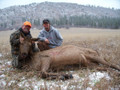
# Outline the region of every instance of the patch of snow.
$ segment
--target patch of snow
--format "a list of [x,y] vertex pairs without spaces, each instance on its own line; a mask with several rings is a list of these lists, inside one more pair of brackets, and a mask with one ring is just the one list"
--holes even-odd
[[25,77],[22,77],[21,80],[25,80]]
[[63,90],[67,90],[69,83],[69,81],[66,85],[62,84],[64,85],[61,85],[61,87]]
[[0,64],[4,63],[3,62],[3,60],[0,60]]
[[[109,75],[107,74],[109,73],[103,72],[95,72],[91,73],[89,76],[85,75],[87,76],[84,77],[80,77],[79,74],[73,74],[73,79],[64,81],[61,80],[57,81],[52,80],[48,81],[47,81],[43,79],[38,80],[37,77],[38,76],[35,76],[29,79],[25,79],[27,78],[23,76],[17,84],[19,87],[26,88],[30,87],[34,89],[32,90],[40,90],[40,88],[44,88],[46,87],[48,89],[53,90],[51,89],[56,89],[57,87],[63,90],[67,90],[68,88],[74,90],[75,88],[77,89],[81,89],[82,86],[84,81],[87,78],[85,77],[89,78],[90,81],[89,82],[90,85],[93,86],[94,86],[95,83],[100,81],[102,78],[106,78],[106,80],[110,80],[111,79]],[[12,62],[7,60],[3,60],[1,61],[0,62],[2,63],[4,63],[0,65],[1,66],[3,66],[0,69],[0,74],[1,72],[0,79],[0,86],[4,87],[6,85],[6,81],[3,78],[7,77],[5,76],[7,75],[1,74],[5,71],[10,71],[6,68],[4,68],[5,64],[8,65],[12,64],[10,63]],[[11,80],[8,84],[8,86],[10,86],[15,83],[17,82],[15,80]],[[86,90],[92,90],[92,88],[88,87],[87,86]],[[73,71],[69,71],[73,73],[75,72]]]
[[2,54],[0,52],[0,57],[2,57]]
[[0,87],[4,87],[6,85],[6,81],[2,79],[0,81]]
[[109,77],[108,73],[103,72],[105,73],[99,72],[95,72],[90,75],[89,76],[90,81],[89,84],[93,86],[94,86],[95,83],[100,81],[101,78],[107,78],[105,79],[110,80],[110,75]]
[[3,73],[1,76],[0,74],[0,78],[4,78],[5,76]]
[[[38,81],[34,76],[33,78],[27,80],[24,80],[18,83],[18,86],[21,87],[25,88],[26,87],[32,86],[33,87],[33,90],[39,90],[41,86],[41,88],[44,88],[46,87],[50,89],[52,89],[56,87],[60,87],[61,89],[63,89],[63,90],[67,90],[68,87],[70,82],[69,81],[62,81],[61,79],[60,81],[46,81],[44,79],[42,79]],[[31,86],[30,83],[27,82],[32,81]],[[23,86],[24,86],[24,87]],[[75,88],[75,87],[74,87]]]
[[8,84],[8,86],[12,85],[14,82],[15,84],[15,80],[11,80]]
[[6,61],[8,62],[4,62],[6,63],[4,64],[11,65],[11,61]]
[[[81,77],[83,78],[79,77],[79,75],[77,74],[73,74],[74,79],[71,80],[71,83],[76,83],[77,81],[78,84],[78,85],[73,86],[75,85],[70,85],[69,87],[69,83],[70,84],[69,80],[67,81],[44,81],[42,78],[39,82],[35,77],[27,81],[32,81],[32,86],[34,90],[39,90],[41,86],[42,87],[44,87],[42,88],[46,87],[50,89],[52,89],[56,87],[60,87],[61,89],[66,90],[68,89],[68,87],[71,89],[77,88],[81,88],[83,84],[84,83],[81,83],[83,81],[85,80],[85,77]],[[89,75],[90,81],[89,80],[90,85],[94,86],[93,85],[97,82],[101,80],[100,79],[104,77],[104,79],[105,77],[108,81],[110,78],[107,73],[98,72],[94,73],[96,72],[93,73]],[[24,81],[20,84],[22,85],[19,84],[19,86],[22,86],[24,85],[28,87],[30,85],[26,85],[26,81]],[[87,86],[86,90],[92,90],[92,88],[88,87]],[[79,82],[80,82],[79,84],[78,81]]]
[[86,90],[92,90],[92,88],[88,87],[87,86]]
[[73,74],[74,79],[78,79],[81,78],[77,75],[79,74]]
[[115,88],[110,87],[110,90],[120,90],[120,85],[117,87],[113,87]]
[[18,86],[23,87],[24,86],[28,86],[27,83],[28,85],[27,80],[25,80],[21,81],[19,84],[18,82]]
[[82,77],[81,77],[77,74],[73,74],[73,78],[77,83],[79,79],[80,82],[86,79]]
[[6,67],[9,66],[11,65],[11,61],[10,61],[6,59],[7,60],[0,60],[0,72],[8,71],[12,68]]
[[68,72],[73,73],[75,71],[70,71]]

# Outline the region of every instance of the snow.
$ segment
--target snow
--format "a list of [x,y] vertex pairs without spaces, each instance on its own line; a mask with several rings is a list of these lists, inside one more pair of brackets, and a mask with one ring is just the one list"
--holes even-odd
[[[6,65],[10,65],[10,61],[6,60],[0,60],[0,88],[3,87],[5,87],[7,85],[5,77],[6,78],[7,77],[4,72],[8,72],[8,69],[11,69],[7,67],[6,69],[5,67]],[[3,55],[1,54],[0,54],[1,57]],[[12,82],[11,81],[11,83],[12,83]],[[13,83],[14,83],[14,82],[13,81]]]
[[[45,87],[50,88],[48,89],[52,89],[56,87],[59,87],[63,90],[67,90],[69,86],[70,89],[73,89],[77,87],[77,88],[81,88],[83,84],[78,82],[83,82],[86,78],[87,77],[82,77],[82,78],[78,76],[80,75],[76,74],[73,74],[74,79],[69,80],[65,81],[60,81],[62,80],[58,81],[46,81],[42,79],[41,80],[37,80],[37,78],[35,77],[32,78],[27,80],[23,77],[22,79],[24,79],[22,81],[18,83],[18,86],[23,87],[23,85],[25,89],[25,87],[29,87],[31,85],[27,82],[32,81],[31,87],[32,86],[34,90],[39,90],[40,87],[44,88]],[[91,86],[94,86],[94,84],[102,79],[103,77],[107,79],[105,80],[110,80],[110,77],[107,73],[103,72],[94,72],[89,75],[88,76],[90,80],[89,83]],[[76,86],[72,85],[74,86],[70,86],[68,85],[72,82],[72,83],[76,83],[77,81],[78,85]],[[88,87],[87,86],[86,90],[92,90],[92,88]]]
[[19,83],[18,82],[18,86],[23,87],[24,86],[25,87],[29,87],[31,85],[26,81],[28,80],[25,80],[23,81]]
[[74,79],[79,79],[79,78],[78,74],[73,74]]
[[8,84],[8,86],[12,85],[14,82],[15,84],[15,80],[11,80]]
[[94,86],[95,83],[99,81],[101,80],[99,79],[106,78],[108,80],[110,80],[110,75],[109,77],[108,73],[103,72],[105,73],[99,72],[95,72],[89,75],[90,82],[88,83],[93,86]]
[[5,76],[3,73],[1,76],[0,74],[0,78],[4,78]]
[[4,64],[11,65],[11,61],[6,61],[8,62],[4,62],[6,63]]
[[1,79],[0,82],[0,87],[3,86],[5,86],[7,84],[5,80],[3,79]]
[[0,52],[0,57],[2,57],[2,54]]
[[[88,90],[92,90],[92,88],[91,87],[95,85],[95,83],[100,81],[103,78],[107,79],[105,80],[110,80],[111,78],[108,74],[107,72],[91,72],[86,75],[82,77],[80,77],[79,73],[75,73],[75,71],[70,71],[67,73],[73,73],[73,79],[68,80],[64,81],[60,80],[48,80],[48,81],[43,79],[39,79],[38,81],[38,78],[35,74],[32,78],[28,78],[28,80],[24,75],[22,78],[21,77],[19,81],[16,81],[15,78],[12,78],[11,76],[11,80],[9,81],[10,82],[6,81],[9,77],[6,76],[8,75],[4,74],[10,72],[10,70],[11,70],[14,68],[6,67],[8,64],[8,66],[11,65],[11,61],[7,60],[0,60],[0,86],[5,87],[6,85],[10,86],[14,84],[17,84],[19,87],[24,88],[28,88],[32,87],[33,90],[40,90],[40,88],[54,89],[58,88],[63,90],[72,89],[81,89],[85,80],[88,79],[89,79],[89,84],[90,86],[85,89]],[[17,75],[16,75],[14,76],[13,77],[15,77],[17,78]]]
[[92,88],[88,87],[87,86],[86,90],[94,90]]

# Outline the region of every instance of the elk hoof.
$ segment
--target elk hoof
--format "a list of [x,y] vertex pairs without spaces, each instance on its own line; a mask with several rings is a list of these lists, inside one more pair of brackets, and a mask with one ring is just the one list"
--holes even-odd
[[59,79],[61,80],[65,80],[65,77],[64,76],[60,76]]
[[72,79],[73,78],[72,74],[67,74],[62,76],[66,77],[64,78],[67,79]]
[[73,77],[72,73],[71,75],[70,73],[69,78],[72,79]]

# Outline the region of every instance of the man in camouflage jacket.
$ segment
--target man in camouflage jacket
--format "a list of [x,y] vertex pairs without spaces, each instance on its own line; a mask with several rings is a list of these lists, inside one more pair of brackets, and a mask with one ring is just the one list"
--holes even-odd
[[[33,38],[32,37],[30,33],[31,23],[27,21],[25,22],[24,22],[23,26],[18,30],[11,34],[10,37],[11,50],[13,61],[12,62],[12,66],[16,68],[21,68],[22,66],[22,60],[20,60],[19,55],[19,50],[20,42],[21,42],[25,39],[21,37],[20,38],[20,33],[22,33],[27,37]],[[35,44],[33,44],[33,48],[35,48]]]

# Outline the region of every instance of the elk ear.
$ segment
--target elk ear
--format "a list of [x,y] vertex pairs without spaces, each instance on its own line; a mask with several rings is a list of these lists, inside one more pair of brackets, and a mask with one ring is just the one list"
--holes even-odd
[[38,41],[40,39],[38,38],[31,38],[32,41]]
[[25,38],[25,36],[21,31],[20,36],[24,38]]
[[40,39],[38,38],[31,38],[31,42],[34,43]]

